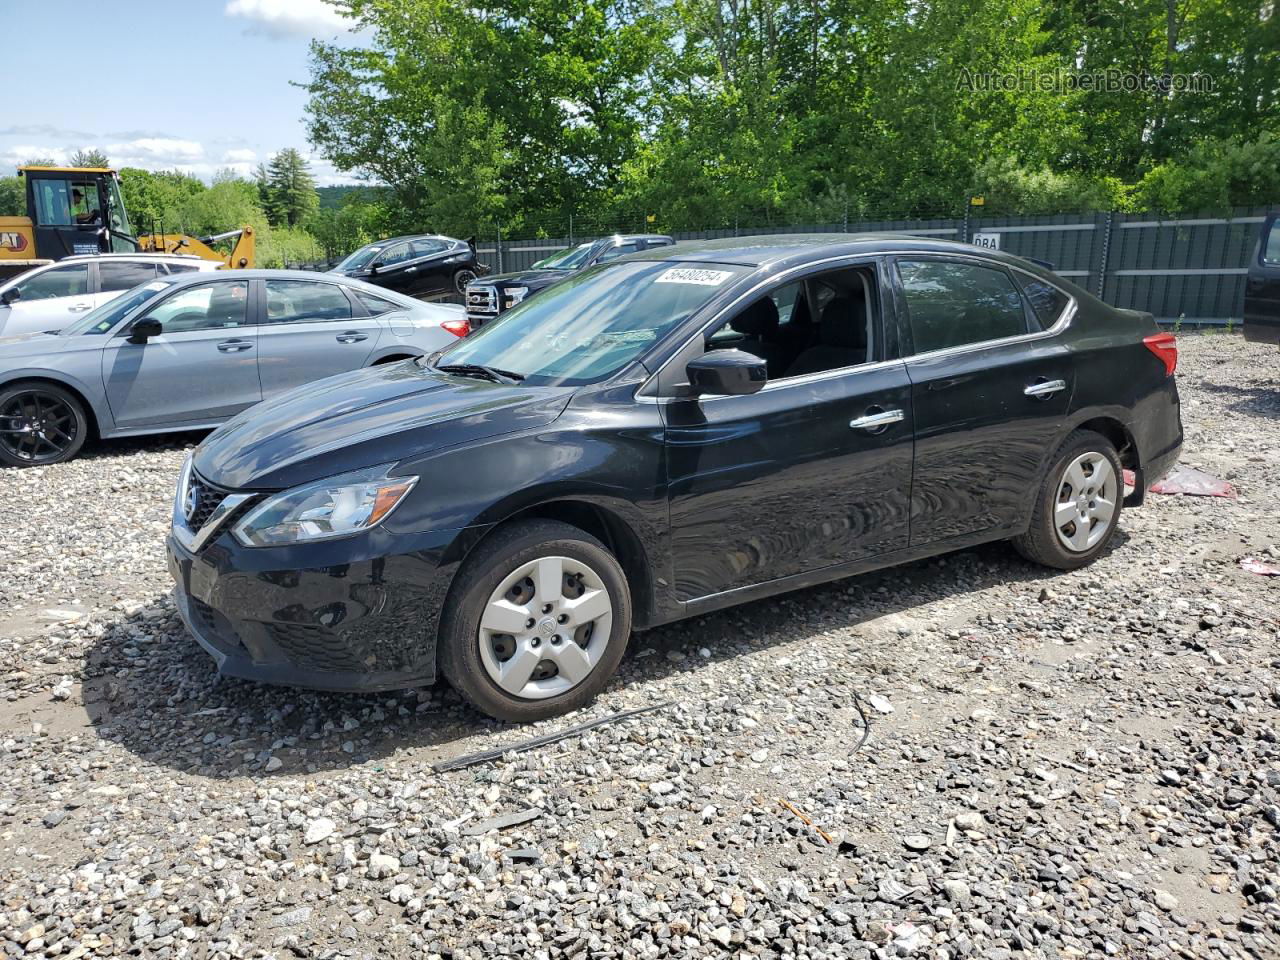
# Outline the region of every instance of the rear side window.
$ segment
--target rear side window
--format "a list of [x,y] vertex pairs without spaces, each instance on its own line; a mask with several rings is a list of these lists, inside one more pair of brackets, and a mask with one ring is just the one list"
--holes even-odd
[[424,257],[440,253],[448,249],[449,244],[444,241],[436,239],[420,239],[411,242],[412,255],[415,257]]
[[1280,265],[1280,220],[1275,220],[1271,225],[1269,236],[1263,251],[1263,259],[1267,264]]
[[20,300],[26,302],[55,297],[77,296],[87,293],[89,285],[88,278],[88,265],[80,265],[60,267],[45,271],[17,284]]
[[101,262],[99,266],[101,291],[106,292],[127,290],[144,283],[150,282],[156,278],[156,265],[147,263],[121,262]]
[[273,324],[297,322],[318,322],[350,319],[352,315],[351,303],[340,288],[333,284],[309,281],[267,280],[265,284],[267,305],[265,322]]
[[371,316],[378,316],[392,311],[405,309],[403,307],[390,301],[362,290],[352,290],[354,294],[359,301],[368,311]]
[[1004,270],[965,263],[942,261],[899,261],[898,265],[915,352],[922,353],[1020,335],[1028,333],[1027,317],[1022,297]]
[[169,274],[180,274],[199,270],[200,266],[196,264],[184,263],[168,263],[167,267]]
[[1035,277],[1015,271],[1014,274],[1027,298],[1042,329],[1049,329],[1054,325],[1068,305],[1070,298],[1055,286]]

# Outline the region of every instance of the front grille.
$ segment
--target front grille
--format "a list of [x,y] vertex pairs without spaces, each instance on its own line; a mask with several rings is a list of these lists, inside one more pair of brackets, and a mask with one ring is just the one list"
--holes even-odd
[[468,315],[473,315],[489,317],[495,316],[499,311],[499,305],[497,289],[491,285],[480,285],[470,284],[466,290],[466,311]]
[[223,492],[202,482],[193,475],[188,485],[186,499],[183,509],[184,517],[190,529],[198,532],[209,519],[225,497]]
[[308,624],[276,622],[267,625],[269,635],[294,665],[300,668],[324,671],[358,671],[365,669],[341,636],[322,626]]

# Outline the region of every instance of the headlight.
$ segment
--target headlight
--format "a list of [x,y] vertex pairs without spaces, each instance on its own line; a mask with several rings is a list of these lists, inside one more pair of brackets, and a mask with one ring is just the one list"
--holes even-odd
[[350,535],[372,528],[386,518],[415,486],[418,477],[387,478],[384,468],[347,474],[288,490],[272,496],[248,513],[233,529],[234,536],[245,546],[273,546],[330,539]]
[[511,287],[506,290],[508,301],[508,307],[514,306],[522,301],[528,293],[528,287]]

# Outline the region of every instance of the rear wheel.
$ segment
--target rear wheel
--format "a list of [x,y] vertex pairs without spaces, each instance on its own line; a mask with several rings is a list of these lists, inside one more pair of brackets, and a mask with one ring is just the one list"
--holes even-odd
[[28,382],[13,384],[0,390],[0,463],[12,466],[44,466],[69,460],[77,454],[86,440],[89,428],[88,420],[81,402],[69,392],[53,384]]
[[1123,499],[1122,468],[1115,448],[1105,437],[1091,431],[1074,431],[1059,449],[1041,486],[1028,532],[1012,540],[1015,547],[1028,560],[1059,569],[1076,569],[1092,563],[1106,548],[1118,525]]
[[473,706],[500,720],[526,722],[563,714],[589,703],[607,684],[624,652],[631,630],[630,594],[622,567],[602,543],[583,531],[558,521],[520,521],[491,535],[459,571],[442,619],[440,665],[447,679]]
[[460,295],[465,296],[467,285],[472,282],[478,277],[474,270],[468,268],[464,268],[455,272],[453,276],[453,280],[455,292]]

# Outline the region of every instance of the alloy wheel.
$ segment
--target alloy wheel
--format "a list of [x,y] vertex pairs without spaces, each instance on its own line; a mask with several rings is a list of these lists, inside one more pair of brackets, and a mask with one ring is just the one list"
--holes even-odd
[[79,429],[75,412],[63,399],[56,395],[37,390],[30,390],[11,396],[0,411],[0,445],[15,458],[30,464],[37,464],[57,460],[75,443]]
[[456,272],[454,276],[455,289],[458,294],[465,296],[467,285],[477,279],[477,274],[473,271],[469,269],[463,269]]
[[561,556],[547,556],[524,563],[504,578],[491,594],[480,619],[478,643],[481,660],[490,679],[506,694],[529,699],[543,699],[564,694],[584,681],[600,661],[610,640],[613,612],[612,602],[601,576],[583,561]]
[[1054,526],[1059,540],[1066,549],[1078,553],[1086,552],[1104,539],[1114,520],[1119,489],[1118,478],[1109,459],[1100,452],[1088,452],[1074,458],[1064,472],[1059,484],[1054,511]]

